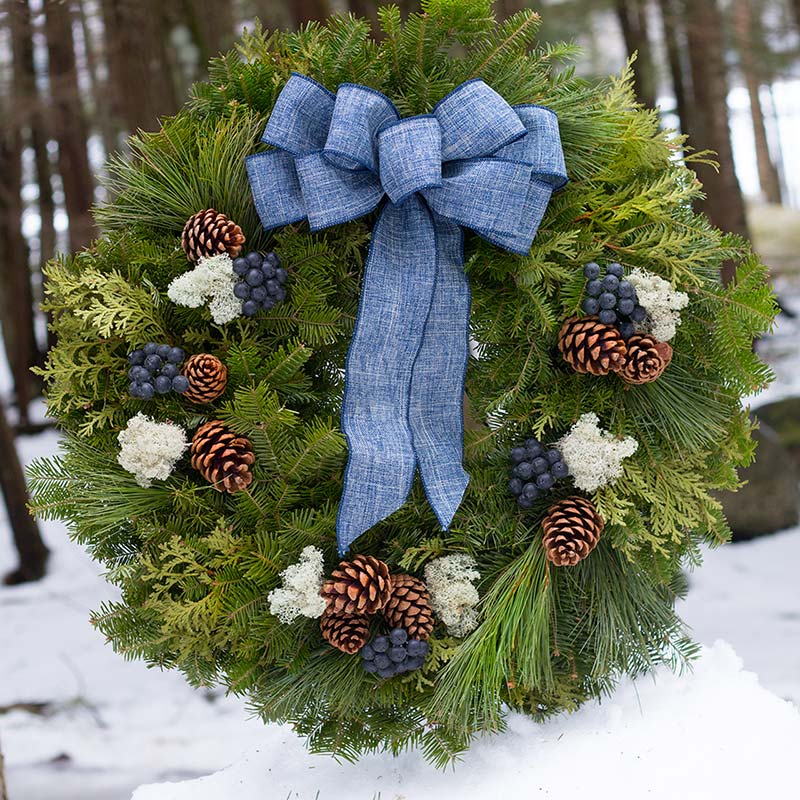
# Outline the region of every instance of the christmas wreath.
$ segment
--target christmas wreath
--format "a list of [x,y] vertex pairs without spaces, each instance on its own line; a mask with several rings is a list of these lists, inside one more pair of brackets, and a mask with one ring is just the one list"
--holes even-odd
[[[764,268],[742,240],[722,234],[691,209],[701,191],[680,137],[660,127],[658,114],[635,105],[629,75],[597,85],[574,77],[571,46],[537,46],[538,15],[525,11],[498,25],[486,0],[429,0],[403,23],[395,6],[380,9],[382,37],[373,42],[367,22],[343,15],[293,33],[247,32],[237,50],[211,63],[209,82],[196,86],[187,107],[156,132],[131,138],[132,157],[110,162],[109,203],[96,212],[106,235],[91,248],[49,266],[46,305],[57,341],[44,370],[50,409],[64,430],[63,454],[31,467],[34,506],[41,515],[63,518],[122,592],[92,620],[121,654],[182,671],[194,685],[223,684],[267,720],[291,722],[314,749],[351,759],[368,750],[419,747],[438,765],[452,760],[478,732],[500,730],[508,708],[543,718],[609,692],[618,676],[689,661],[696,651],[673,607],[685,587],[681,568],[698,561],[701,544],[725,541],[729,532],[715,492],[737,487],[736,467],[752,458],[751,423],[740,401],[771,377],[751,346],[776,313]],[[725,260],[737,263],[736,280],[724,287],[718,276]]]

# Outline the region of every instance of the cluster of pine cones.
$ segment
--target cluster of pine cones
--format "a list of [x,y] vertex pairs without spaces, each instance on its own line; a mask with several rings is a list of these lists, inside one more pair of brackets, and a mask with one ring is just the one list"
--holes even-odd
[[402,629],[410,640],[427,641],[434,627],[434,621],[429,594],[422,580],[407,574],[391,575],[388,566],[374,556],[356,555],[351,561],[342,561],[319,592],[328,605],[320,620],[322,636],[334,647],[348,654],[355,654],[367,644],[370,632],[370,616],[380,613],[390,630]]
[[636,333],[625,340],[616,325],[602,323],[596,315],[582,318],[571,317],[562,325],[558,340],[559,349],[567,363],[577,372],[600,376],[615,372],[628,384],[642,384],[654,381],[664,372],[671,362],[673,353],[672,348],[668,343],[658,341],[648,334]]

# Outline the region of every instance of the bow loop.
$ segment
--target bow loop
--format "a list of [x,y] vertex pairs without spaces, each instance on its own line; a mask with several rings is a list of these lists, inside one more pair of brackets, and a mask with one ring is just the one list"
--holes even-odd
[[434,116],[417,116],[395,122],[384,127],[378,134],[381,184],[391,201],[398,204],[411,195],[429,187],[442,186],[442,140],[440,124]]
[[306,219],[315,231],[365,216],[387,199],[376,223],[364,272],[361,302],[347,361],[341,426],[348,443],[349,457],[337,523],[337,538],[342,555],[359,535],[397,510],[405,501],[418,468],[429,501],[443,529],[448,528],[470,479],[462,467],[463,445],[462,395],[469,347],[469,288],[464,268],[462,227],[470,228],[494,244],[516,253],[527,254],[553,191],[567,181],[555,114],[538,106],[511,106],[480,79],[463,83],[436,105],[432,114],[402,119],[391,100],[364,85],[343,84],[335,95],[305,75],[293,74],[277,99],[262,139],[276,149],[249,156],[246,167],[259,217],[267,230]]

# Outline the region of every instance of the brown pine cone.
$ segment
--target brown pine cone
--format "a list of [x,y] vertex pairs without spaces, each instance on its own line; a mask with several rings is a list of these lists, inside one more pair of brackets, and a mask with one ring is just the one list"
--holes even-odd
[[191,465],[201,473],[218,491],[231,493],[248,488],[254,479],[250,468],[255,461],[252,445],[248,438],[235,434],[220,421],[215,420],[204,423],[194,434],[191,445]]
[[373,614],[383,609],[391,594],[391,584],[388,566],[373,556],[356,555],[351,562],[343,561],[332,573],[332,577],[324,584],[320,593],[327,603],[330,611],[339,614]]
[[622,368],[626,361],[626,344],[616,327],[601,323],[597,317],[587,317],[581,318],[573,317],[566,320],[559,333],[558,346],[564,358],[576,372],[597,375],[604,375]]
[[383,609],[383,616],[391,629],[401,628],[407,632],[410,638],[425,640],[429,638],[434,626],[434,620],[428,591],[423,581],[409,574],[392,575],[390,580],[392,592],[390,597]]
[[188,260],[196,263],[201,258],[214,256],[227,252],[232,259],[240,254],[245,238],[241,228],[224,214],[212,208],[198,212],[188,219],[182,232],[181,243]]
[[628,359],[626,364],[619,372],[620,377],[628,384],[642,384],[654,381],[666,370],[672,360],[673,352],[671,345],[655,340],[652,336],[645,334],[635,334],[627,341],[628,353]]
[[548,511],[543,523],[543,542],[547,559],[556,566],[573,566],[590,554],[597,544],[604,526],[604,522],[593,504],[588,500],[579,496],[573,496],[554,504]]
[[367,615],[355,614],[338,614],[329,610],[324,612],[320,620],[320,627],[323,638],[336,648],[345,653],[352,655],[359,651],[367,642],[369,635],[369,621]]
[[224,393],[227,382],[227,367],[215,356],[208,354],[198,354],[190,357],[182,367],[182,374],[188,379],[189,387],[182,396],[195,403],[209,403],[217,399]]

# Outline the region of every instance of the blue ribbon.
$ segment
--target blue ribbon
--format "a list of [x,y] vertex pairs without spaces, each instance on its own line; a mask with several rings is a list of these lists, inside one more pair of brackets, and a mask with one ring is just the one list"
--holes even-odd
[[444,98],[430,114],[402,119],[391,100],[364,85],[342,84],[335,95],[307,76],[293,73],[277,100],[261,141],[276,148],[247,158],[247,170],[258,214],[266,230],[306,220],[315,231],[368,215],[387,197],[373,231],[355,329],[347,359],[342,425],[350,451],[337,523],[337,539],[342,556],[357,537],[404,505],[418,467],[428,499],[443,529],[450,525],[470,479],[463,467],[463,388],[469,348],[469,286],[464,270],[462,226],[471,229],[496,246],[523,255],[528,252],[553,191],[567,183],[556,115],[544,107],[525,105],[512,107],[480,79],[464,83]]

